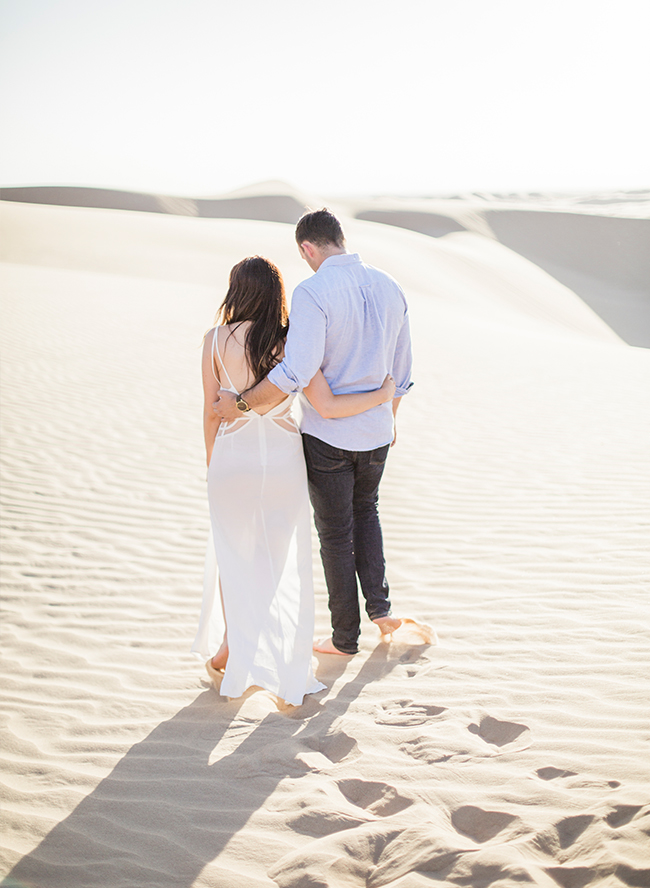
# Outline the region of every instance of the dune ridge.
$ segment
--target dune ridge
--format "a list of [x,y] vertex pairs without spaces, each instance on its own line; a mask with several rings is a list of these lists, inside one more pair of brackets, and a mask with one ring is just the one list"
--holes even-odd
[[192,198],[73,186],[0,187],[0,200],[40,204],[100,208],[216,218],[241,219],[295,223],[307,205],[313,208],[328,203],[348,217],[404,228],[437,238],[456,232],[469,231],[495,240],[528,259],[574,292],[628,344],[650,348],[650,192],[627,192],[598,195],[509,195],[471,194],[445,198],[336,198],[330,200],[304,194],[280,181],[256,184],[215,198]]
[[24,203],[47,205],[120,210],[213,218],[238,218],[295,223],[303,211],[304,201],[289,193],[269,193],[243,194],[217,198],[193,198],[77,186],[28,186],[0,188],[0,200]]
[[358,201],[347,201],[346,209],[357,218],[409,229],[434,237],[442,237],[454,231],[467,230],[496,240],[535,264],[574,292],[628,344],[650,347],[650,200],[647,193],[578,198],[573,199],[538,195],[536,200],[471,195],[455,199],[376,199],[369,204]]
[[[198,616],[208,522],[201,437],[200,348],[235,260],[256,251],[277,260],[290,288],[308,274],[294,247],[291,224],[5,203],[0,205],[3,229],[2,384],[3,732],[0,779],[5,827],[0,851],[2,886],[165,888],[320,888],[467,886],[644,886],[650,881],[647,726],[650,607],[648,600],[649,410],[650,352],[625,345],[575,294],[521,256],[472,230],[441,237],[345,218],[350,247],[399,278],[409,295],[416,361],[414,390],[400,409],[398,442],[391,454],[380,501],[395,610],[435,625],[438,646],[417,645],[405,635],[380,644],[372,626],[364,623],[360,655],[348,661],[320,656],[317,673],[328,689],[289,709],[259,690],[231,703],[218,695],[188,652]],[[325,590],[315,547],[318,634],[328,630]]]

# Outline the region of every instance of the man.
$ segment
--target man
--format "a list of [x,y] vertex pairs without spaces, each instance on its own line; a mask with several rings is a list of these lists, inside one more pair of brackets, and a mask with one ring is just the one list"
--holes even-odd
[[391,616],[380,523],[377,510],[378,490],[388,451],[395,438],[394,419],[401,398],[411,386],[411,350],[407,304],[401,287],[387,274],[363,263],[358,254],[348,254],[340,221],[325,209],[305,214],[296,225],[296,239],[301,255],[315,274],[294,290],[284,358],[263,381],[239,396],[222,390],[214,408],[222,420],[232,421],[248,409],[277,404],[289,393],[301,392],[320,367],[335,394],[378,389],[389,372],[397,383],[394,400],[352,417],[324,419],[301,394],[303,444],[315,521],[319,536],[333,629],[332,637],[314,644],[314,651],[348,655],[357,653],[360,622],[357,576],[360,583],[369,618],[387,635],[399,627],[401,621]]

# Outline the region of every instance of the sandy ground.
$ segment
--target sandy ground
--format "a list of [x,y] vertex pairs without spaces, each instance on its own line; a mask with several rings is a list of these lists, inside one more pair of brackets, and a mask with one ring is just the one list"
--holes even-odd
[[[345,220],[349,248],[398,277],[410,295],[417,383],[400,410],[399,433],[383,485],[381,504],[394,609],[436,626],[438,646],[419,646],[405,635],[387,646],[366,623],[356,658],[319,657],[318,676],[328,687],[296,709],[282,709],[262,690],[230,702],[220,697],[189,652],[198,617],[208,520],[201,429],[200,344],[223,294],[229,267],[245,255],[261,252],[281,265],[289,290],[307,275],[287,223],[2,203],[2,338],[3,600],[2,885],[38,888],[427,888],[535,885],[570,888],[650,885],[650,553],[650,351],[628,345],[572,290],[476,226],[437,237],[369,221]],[[318,633],[329,630],[324,584],[315,551]],[[633,327],[636,296],[619,309]]]

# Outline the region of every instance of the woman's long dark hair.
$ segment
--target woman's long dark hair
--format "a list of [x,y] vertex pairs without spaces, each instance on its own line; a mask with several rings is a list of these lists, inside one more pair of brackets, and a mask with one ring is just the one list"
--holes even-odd
[[252,322],[247,332],[245,344],[246,359],[255,378],[253,385],[261,381],[280,360],[289,325],[284,283],[279,269],[270,261],[260,256],[253,256],[243,260],[233,267],[230,273],[228,291],[215,319],[215,323],[234,325],[248,321]]

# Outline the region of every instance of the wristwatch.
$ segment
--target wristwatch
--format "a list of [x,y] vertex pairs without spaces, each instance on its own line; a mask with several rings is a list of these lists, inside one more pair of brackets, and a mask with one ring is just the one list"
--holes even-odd
[[250,406],[248,404],[244,398],[239,394],[238,394],[236,398],[236,405],[237,409],[243,413],[245,413],[251,410]]

